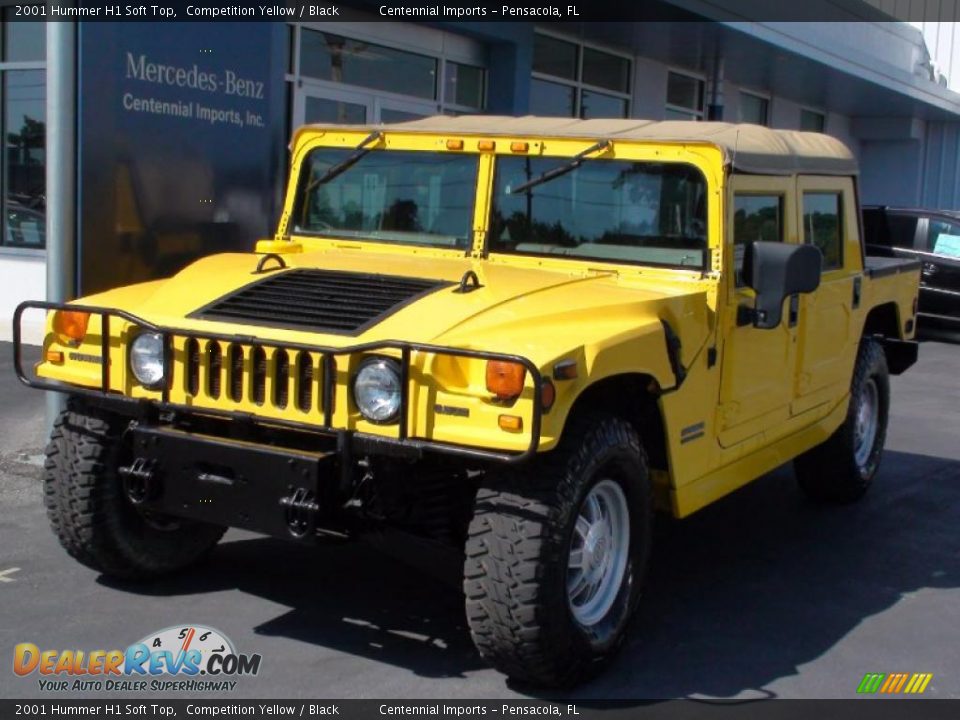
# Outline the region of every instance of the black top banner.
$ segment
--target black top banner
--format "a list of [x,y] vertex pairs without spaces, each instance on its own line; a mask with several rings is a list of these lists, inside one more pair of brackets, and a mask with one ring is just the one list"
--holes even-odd
[[827,21],[831,22],[886,21],[952,21],[957,19],[960,0],[944,0],[934,3],[896,3],[896,18],[864,0],[810,0],[802,3],[753,0],[587,0],[490,2],[482,0],[409,1],[387,0],[349,0],[345,2],[326,2],[322,0],[283,2],[264,0],[222,0],[218,2],[167,0],[114,4],[106,0],[64,0],[60,2],[34,3],[3,2],[5,21],[79,21],[83,22],[152,21],[241,21],[270,22],[361,20],[369,21],[472,22],[522,22],[553,23],[608,21]]

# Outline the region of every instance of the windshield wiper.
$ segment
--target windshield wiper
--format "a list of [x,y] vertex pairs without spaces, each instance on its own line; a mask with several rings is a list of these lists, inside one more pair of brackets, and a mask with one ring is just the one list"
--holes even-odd
[[353,153],[340,162],[332,166],[321,176],[311,181],[306,189],[307,194],[318,185],[328,182],[341,174],[352,166],[373,149],[373,145],[382,138],[382,132],[378,131],[374,131],[357,145]]
[[554,179],[574,170],[579,167],[588,156],[596,152],[605,151],[611,147],[611,142],[608,140],[602,140],[574,156],[569,162],[544,172],[537,177],[527,181],[516,187],[507,188],[507,194],[516,194],[524,192],[536,186]]

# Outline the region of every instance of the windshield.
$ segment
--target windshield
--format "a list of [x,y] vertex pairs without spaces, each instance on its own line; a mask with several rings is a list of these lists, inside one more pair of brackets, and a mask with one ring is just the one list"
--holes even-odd
[[370,151],[325,182],[328,171],[354,154],[356,148],[319,148],[311,151],[305,162],[294,212],[293,232],[465,250],[469,250],[478,163],[478,155],[399,151]]
[[699,170],[688,164],[587,159],[578,167],[527,189],[521,186],[564,163],[564,158],[498,158],[490,236],[490,252],[558,256],[639,264],[703,268],[706,255],[706,182]]

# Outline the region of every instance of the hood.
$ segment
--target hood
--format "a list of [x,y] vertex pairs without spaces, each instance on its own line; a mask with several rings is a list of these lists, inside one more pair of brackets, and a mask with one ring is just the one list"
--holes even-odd
[[[165,282],[150,284],[152,293],[129,310],[157,324],[218,333],[234,333],[339,347],[383,340],[401,340],[522,353],[529,348],[544,351],[546,346],[566,347],[635,327],[667,320],[676,329],[706,324],[684,322],[688,316],[706,314],[706,294],[697,284],[645,280],[641,274],[631,273],[629,279],[610,272],[525,267],[461,258],[339,251],[284,255],[287,268],[254,274],[259,257],[251,254],[222,254],[200,260]],[[479,288],[460,291],[460,279],[469,270],[476,272]],[[682,338],[685,352],[700,346],[697,338]],[[105,302],[113,292],[100,296]]]

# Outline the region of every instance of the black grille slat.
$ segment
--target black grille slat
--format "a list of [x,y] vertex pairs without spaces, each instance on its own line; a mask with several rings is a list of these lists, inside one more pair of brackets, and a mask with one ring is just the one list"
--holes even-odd
[[275,359],[274,390],[274,405],[281,409],[285,409],[288,403],[289,387],[289,354],[284,350],[278,350]]
[[278,273],[240,289],[194,312],[191,316],[203,319],[236,321],[296,329],[323,330],[345,334],[358,334],[414,299],[452,283],[440,281],[315,269],[295,269]]
[[[297,324],[290,322],[289,316],[286,323],[278,322],[274,323],[268,322],[275,316],[268,313],[255,313],[253,312],[245,313],[239,312],[228,312],[218,313],[218,318],[227,320],[231,319],[245,320],[253,324],[269,324],[287,327],[293,327]],[[348,321],[339,321],[335,318],[329,318],[329,324],[335,329],[341,328],[345,329],[354,328],[355,324]]]
[[383,295],[395,294],[404,296],[413,289],[425,290],[431,288],[434,283],[389,284],[377,283],[373,285],[369,283],[353,283],[331,282],[324,279],[314,282],[294,282],[278,284],[273,287],[284,289],[295,288],[316,291],[328,291],[361,290],[365,292],[372,292]]
[[263,405],[265,400],[265,388],[267,372],[267,361],[266,354],[263,348],[255,345],[252,356],[252,363],[253,372],[251,394],[253,402],[258,405]]
[[298,269],[287,273],[274,276],[278,285],[286,285],[299,283],[313,285],[319,281],[334,284],[368,286],[371,281],[375,281],[378,287],[395,287],[405,289],[418,285],[424,288],[430,287],[437,281],[421,278],[412,278],[400,276],[394,276],[315,269]]
[[231,344],[229,351],[230,385],[230,399],[239,403],[242,399],[243,371],[243,347],[237,344]]
[[[248,312],[246,311],[277,313],[281,312],[288,315],[312,316],[319,312],[323,312],[328,309],[338,313],[358,317],[366,317],[367,313],[346,305],[329,308],[315,308],[303,307],[303,300],[300,307],[292,308],[275,302],[258,302],[251,300],[242,299],[234,301],[234,306],[230,311]],[[374,309],[381,311],[385,308],[382,306]],[[387,305],[386,310],[391,306]]]
[[199,342],[194,338],[188,338],[185,347],[186,369],[186,390],[189,395],[196,396],[199,391],[200,363],[200,357]]
[[209,366],[209,373],[207,387],[207,391],[210,396],[215,399],[219,398],[221,390],[222,364],[222,352],[220,345],[217,341],[211,341],[207,347]]
[[312,405],[313,391],[313,373],[312,358],[308,352],[304,351],[300,351],[297,356],[297,405],[298,409],[304,412],[310,411]]
[[[388,308],[392,305],[405,299],[405,296],[396,295],[386,298],[347,299],[335,296],[330,293],[314,294],[306,292],[297,295],[299,303],[306,305],[322,306],[330,304],[353,308],[358,307],[367,307],[374,309]],[[288,292],[275,290],[260,292],[256,298],[239,295],[233,300],[234,303],[277,304],[285,307],[290,297]]]

